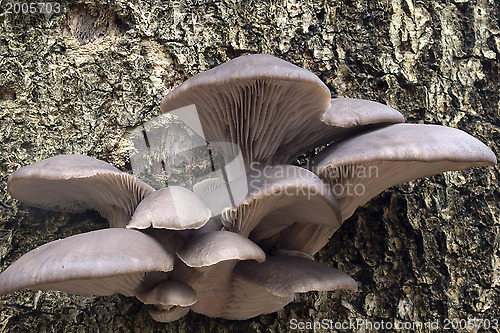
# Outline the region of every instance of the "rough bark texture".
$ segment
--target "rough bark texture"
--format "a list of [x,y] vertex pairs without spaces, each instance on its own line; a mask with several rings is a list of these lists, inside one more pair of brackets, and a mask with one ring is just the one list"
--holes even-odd
[[[0,197],[0,263],[2,270],[24,253],[51,240],[103,227],[107,223],[94,212],[78,215],[53,213],[27,207],[11,198],[5,189],[8,176],[20,167],[57,154],[81,153],[107,161],[124,170],[130,170],[126,148],[127,134],[135,127],[159,114],[161,97],[188,77],[246,53],[269,53],[316,73],[330,88],[333,96],[365,98],[385,103],[401,111],[409,122],[441,124],[461,129],[484,141],[498,156],[500,139],[499,69],[500,45],[500,2],[492,0],[463,1],[413,0],[375,1],[214,1],[142,1],[109,0],[105,2],[90,0],[60,2],[60,14],[6,14],[8,1],[1,1],[0,32]],[[376,197],[344,224],[316,259],[345,271],[359,281],[359,292],[310,293],[281,312],[239,322],[208,318],[192,313],[175,323],[156,323],[148,316],[148,307],[133,298],[73,296],[58,292],[20,292],[0,297],[0,331],[76,332],[95,331],[139,332],[158,331],[230,331],[288,332],[291,318],[304,321],[364,319],[374,322],[422,322],[439,320],[441,332],[446,319],[500,319],[500,280],[499,167],[446,173],[393,188]],[[368,331],[364,325],[355,331]]]

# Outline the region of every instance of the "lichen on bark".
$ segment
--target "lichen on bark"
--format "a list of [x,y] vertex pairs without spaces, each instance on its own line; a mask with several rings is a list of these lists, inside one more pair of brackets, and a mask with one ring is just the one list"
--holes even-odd
[[[161,97],[187,78],[245,53],[269,53],[316,73],[328,86],[333,96],[363,98],[382,102],[402,111],[408,122],[441,124],[461,129],[484,141],[498,156],[500,139],[499,68],[500,51],[499,2],[482,0],[472,2],[424,0],[364,1],[216,1],[105,1],[60,1],[60,14],[6,14],[7,1],[1,2],[0,29],[0,197],[0,262],[2,270],[24,253],[51,240],[104,227],[107,223],[94,212],[78,215],[52,213],[28,207],[11,198],[6,189],[6,180],[15,169],[53,155],[79,153],[107,161],[130,172],[127,137],[133,128],[158,115]],[[147,313],[148,307],[134,299],[117,295],[110,297],[74,296],[58,292],[20,292],[0,298],[0,331],[160,331],[289,331],[290,320],[342,322],[359,319],[394,323],[440,321],[442,332],[445,319],[499,319],[500,285],[499,168],[495,167],[452,172],[414,181],[385,191],[354,214],[331,239],[329,245],[316,256],[320,262],[342,269],[359,281],[359,292],[309,293],[280,312],[240,322],[208,318],[192,313],[175,323],[155,323]],[[356,331],[370,331],[362,327]]]

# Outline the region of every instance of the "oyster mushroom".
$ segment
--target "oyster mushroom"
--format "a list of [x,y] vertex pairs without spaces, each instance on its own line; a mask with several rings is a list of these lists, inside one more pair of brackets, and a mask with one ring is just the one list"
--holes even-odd
[[172,276],[178,279],[184,281],[196,289],[197,291],[211,289],[223,284],[228,280],[232,272],[233,267],[238,261],[255,260],[262,263],[266,258],[264,251],[250,240],[235,233],[226,231],[214,231],[196,235],[192,238],[182,247],[177,250],[177,255],[185,265],[177,268]]
[[351,277],[341,271],[321,264],[310,259],[288,256],[271,256],[262,263],[247,261],[238,263],[235,267],[233,279],[217,289],[199,293],[197,303],[192,306],[193,311],[213,317],[219,317],[236,320],[248,319],[256,316],[281,310],[287,304],[294,300],[296,293],[302,293],[310,291],[330,291],[340,289],[357,291],[357,284]]
[[265,254],[261,249],[248,239],[232,232],[224,231],[216,231],[212,232],[200,234],[190,240],[189,244],[177,250],[177,255],[188,267],[206,267],[214,265],[226,260],[256,260],[259,262],[265,261]]
[[465,169],[479,166],[496,165],[496,157],[490,149],[478,140],[462,131],[452,128],[434,125],[406,124],[395,124],[350,138],[329,147],[313,158],[313,168],[320,178],[329,183],[339,203],[343,221],[349,218],[358,206],[365,204],[368,200],[389,187],[419,178],[433,175],[444,171]]
[[[54,289],[77,293],[109,294],[116,292],[133,295],[158,307],[150,313],[158,321],[174,321],[191,310],[211,316],[233,319],[244,319],[281,309],[299,293],[314,290],[357,289],[354,280],[342,272],[310,260],[340,225],[356,208],[387,187],[412,179],[450,170],[496,164],[496,158],[486,146],[460,131],[437,126],[400,124],[404,119],[396,110],[375,102],[351,99],[330,99],[330,92],[314,74],[267,55],[252,55],[238,58],[207,72],[195,76],[167,95],[162,102],[161,111],[175,113],[196,132],[222,152],[224,163],[229,163],[224,180],[214,178],[198,183],[193,189],[201,198],[187,190],[173,187],[155,192],[151,187],[103,162],[82,156],[62,156],[41,161],[17,171],[9,178],[8,186],[13,196],[34,206],[77,212],[95,208],[109,220],[111,226],[130,228],[97,231],[50,243],[28,253],[0,274],[0,294],[24,288]],[[285,165],[307,149],[327,142],[330,146],[313,159],[312,171]],[[336,187],[346,189],[348,185],[364,187],[364,193],[336,193]],[[360,168],[376,167],[376,177],[363,177],[356,171]],[[139,246],[139,253],[131,253],[134,246]],[[192,205],[183,205],[188,199]]]
[[[326,125],[343,128],[358,128],[365,125],[382,124],[403,123],[404,119],[403,115],[396,110],[386,105],[376,102],[362,99],[344,98],[335,98],[331,100],[330,107],[322,114],[321,119]],[[347,136],[345,132],[343,136]]]
[[148,272],[170,272],[173,268],[174,260],[173,255],[151,237],[137,231],[124,229],[104,229],[72,236],[45,244],[25,254],[0,274],[0,294],[6,294],[23,289],[46,290],[58,290],[76,294],[110,295],[114,293],[119,293],[129,296],[135,295],[136,289],[141,287],[144,282]]
[[[331,98],[329,90],[319,78],[311,72],[269,55],[258,54],[239,57],[208,71],[193,76],[164,97],[161,104],[162,113],[173,112],[182,119],[210,143],[223,142],[236,144],[241,150],[247,171],[251,170],[254,165],[264,166],[288,163],[296,156],[319,144],[334,141],[352,132],[351,128],[341,128],[356,124],[356,117],[364,119],[358,125],[400,122],[404,121],[403,117],[395,110],[377,103],[357,100],[350,104],[346,111],[338,99],[331,105]],[[197,116],[193,116],[192,109],[186,107],[195,104]],[[373,116],[365,117],[369,108]],[[359,131],[358,126],[354,132]]]
[[145,304],[155,304],[158,310],[150,310],[150,314],[154,320],[162,322],[169,322],[177,320],[187,314],[190,306],[196,303],[197,299],[196,291],[185,283],[173,280],[167,280],[160,283],[152,289],[137,293],[136,296],[139,300]]
[[171,186],[156,191],[140,202],[135,212],[126,228],[137,229],[145,229],[151,227],[158,229],[180,230],[191,229],[197,229],[203,227],[211,217],[211,212],[194,193],[180,186]]
[[[311,172],[303,168],[290,165],[279,165],[277,166],[269,166],[252,172],[247,175],[250,192],[246,198],[232,207],[227,207],[222,211],[221,220],[226,228],[243,236],[248,237],[268,251],[272,250],[285,251],[293,250],[313,254],[325,245],[329,238],[340,226],[341,214],[336,200],[327,185]],[[282,232],[292,227],[299,234],[304,236],[304,242],[297,242],[287,248],[288,243],[278,242],[274,239]],[[303,232],[312,228],[321,230],[322,234],[315,238],[313,233],[302,234]],[[217,192],[213,195],[217,199]]]
[[121,171],[106,162],[82,155],[61,155],[42,160],[21,168],[14,172],[8,180],[8,189],[13,197],[31,206],[46,209],[76,213],[91,209],[97,210],[100,214],[108,220],[111,227],[125,227],[140,201],[154,191],[152,187],[130,174]]

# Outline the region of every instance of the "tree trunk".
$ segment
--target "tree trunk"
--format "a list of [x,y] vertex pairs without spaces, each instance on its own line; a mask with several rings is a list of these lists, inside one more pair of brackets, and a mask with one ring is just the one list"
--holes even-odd
[[[499,69],[500,45],[500,2],[480,0],[474,2],[425,0],[363,1],[223,1],[205,3],[196,1],[142,1],[109,0],[102,6],[99,1],[57,1],[43,13],[28,13],[4,0],[0,20],[0,103],[1,171],[0,256],[2,270],[29,250],[56,239],[106,226],[106,221],[93,212],[77,215],[49,212],[29,207],[9,197],[6,184],[8,176],[20,167],[54,155],[79,153],[104,160],[123,170],[130,170],[126,138],[133,128],[159,114],[160,98],[187,78],[246,53],[269,53],[313,72],[330,88],[333,96],[371,99],[399,109],[409,123],[432,123],[458,128],[480,139],[498,155],[500,139]],[[1,332],[27,331],[71,332],[102,331],[134,332],[163,331],[181,332],[206,331],[229,332],[235,331],[284,332],[295,328],[295,324],[324,323],[338,329],[365,331],[402,325],[409,330],[427,332],[431,322],[438,331],[475,324],[464,331],[500,327],[500,299],[499,168],[485,167],[420,179],[385,191],[356,212],[331,239],[316,260],[341,269],[358,281],[359,291],[309,293],[280,312],[238,322],[204,317],[193,312],[175,323],[157,323],[150,318],[147,307],[135,299],[117,295],[109,297],[75,296],[59,292],[23,291],[0,297],[0,328]]]

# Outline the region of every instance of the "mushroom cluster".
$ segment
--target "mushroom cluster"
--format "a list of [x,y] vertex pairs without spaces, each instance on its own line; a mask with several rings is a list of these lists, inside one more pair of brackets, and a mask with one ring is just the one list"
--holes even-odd
[[[165,96],[161,104],[162,113],[175,113],[181,117],[188,106],[195,105],[197,114],[196,125],[190,115],[183,118],[196,131],[202,131],[204,139],[220,149],[227,160],[234,156],[234,146],[242,158],[243,175],[203,180],[189,189],[177,185],[155,189],[135,176],[121,171],[105,162],[81,155],[64,155],[48,158],[17,170],[8,180],[8,189],[13,197],[29,205],[52,210],[80,212],[93,208],[109,221],[110,228],[77,235],[43,245],[24,255],[0,274],[0,295],[23,289],[58,290],[76,294],[108,295],[118,293],[136,297],[144,303],[157,306],[149,312],[155,320],[165,322],[177,320],[191,310],[212,317],[243,319],[280,310],[300,293],[341,289],[357,290],[356,282],[343,272],[316,262],[313,257],[347,218],[361,205],[388,187],[414,179],[446,171],[496,164],[496,157],[486,145],[460,130],[434,125],[404,124],[403,116],[392,108],[372,101],[344,98],[331,98],[330,91],[313,73],[269,55],[250,55],[241,57],[191,78]],[[288,164],[312,147],[328,146],[311,159],[306,168]],[[228,190],[243,186],[246,190],[244,196],[227,199]]]

